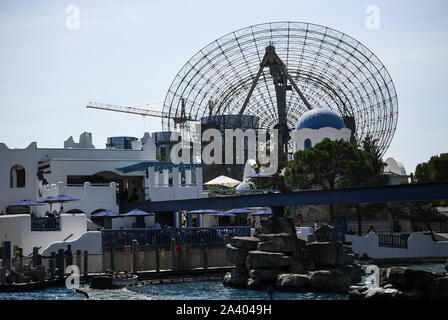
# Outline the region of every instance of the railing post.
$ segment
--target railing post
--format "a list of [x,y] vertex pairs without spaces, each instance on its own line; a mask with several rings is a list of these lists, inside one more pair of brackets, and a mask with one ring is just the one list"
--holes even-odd
[[115,271],[115,266],[114,251],[114,247],[115,246],[111,245],[110,250],[110,267],[112,271]]
[[84,262],[83,260],[84,264],[83,268],[84,273],[85,281],[87,281],[88,275],[88,251],[84,251]]
[[203,260],[203,267],[206,272],[207,272],[208,268],[208,262],[207,249],[204,245],[202,248]]
[[37,247],[33,247],[32,252],[32,263],[33,267],[36,267],[38,264],[38,249]]
[[132,242],[132,247],[133,265],[133,273],[136,274],[138,270],[138,243],[136,239],[133,239]]
[[50,277],[53,278],[55,277],[55,270],[56,258],[56,254],[53,250],[51,253],[51,257],[49,263]]
[[58,276],[59,278],[63,278],[65,273],[64,264],[64,250],[59,248],[56,260],[56,263],[58,271]]
[[82,255],[81,250],[77,250],[76,253],[76,264],[80,272],[81,268],[81,257]]
[[159,273],[160,271],[160,259],[158,246],[156,246],[155,249],[155,254],[156,268],[156,272]]

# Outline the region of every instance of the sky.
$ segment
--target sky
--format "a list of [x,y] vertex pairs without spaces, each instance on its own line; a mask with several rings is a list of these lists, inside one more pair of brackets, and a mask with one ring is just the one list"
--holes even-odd
[[[63,147],[63,142],[72,135],[76,142],[83,131],[92,132],[94,146],[104,148],[108,136],[129,136],[142,137],[145,131],[154,132],[162,130],[161,119],[85,108],[89,101],[132,106],[152,104],[151,109],[161,110],[168,88],[182,66],[198,51],[214,40],[235,30],[259,23],[282,21],[296,21],[320,24],[343,32],[359,41],[376,54],[391,75],[397,92],[399,113],[397,129],[384,159],[390,156],[401,160],[408,172],[413,172],[418,163],[428,161],[430,157],[448,151],[448,18],[448,0],[406,1],[323,0],[227,1],[204,0],[160,1],[76,0],[28,1],[1,0],[0,5],[0,140],[10,148],[24,148],[35,140],[39,147]],[[379,29],[370,29],[365,26],[370,13],[365,10],[372,4],[379,9]],[[74,29],[73,11],[73,7],[79,11],[79,29]]]

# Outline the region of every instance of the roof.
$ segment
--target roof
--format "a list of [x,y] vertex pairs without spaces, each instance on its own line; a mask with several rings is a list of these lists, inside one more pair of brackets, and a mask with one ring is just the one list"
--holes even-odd
[[340,116],[336,112],[329,109],[323,108],[318,108],[306,112],[300,117],[296,127],[296,130],[307,128],[312,129],[319,129],[325,127],[331,127],[337,129],[341,129],[346,127],[344,122]]
[[394,174],[403,176],[407,175],[406,172],[406,170],[402,163],[397,159],[391,157],[385,160],[386,165],[384,169],[384,172],[387,173],[394,173]]
[[132,165],[116,169],[124,173],[139,171],[144,171],[148,169],[150,167],[154,167],[155,171],[168,170],[175,168],[177,168],[182,171],[183,170],[195,168],[200,167],[203,165],[201,164],[188,164],[180,163],[176,165],[171,162],[148,161],[144,162],[142,162]]

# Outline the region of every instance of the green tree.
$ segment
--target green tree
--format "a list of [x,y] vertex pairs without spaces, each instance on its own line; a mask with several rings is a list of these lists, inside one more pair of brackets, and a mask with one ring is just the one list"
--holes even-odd
[[432,156],[428,162],[424,162],[417,165],[415,171],[414,175],[412,177],[412,182],[415,183],[440,182],[444,181],[448,181],[448,153],[443,153],[438,156]]
[[[359,156],[357,149],[351,143],[340,140],[331,140],[327,138],[321,142],[312,147],[305,150],[296,152],[293,160],[288,165],[285,172],[285,177],[287,184],[304,189],[310,189],[315,187],[319,187],[325,190],[335,190],[337,184],[346,178],[351,166],[358,160]],[[334,205],[330,205],[330,220],[333,224],[335,220],[334,211]]]
[[[383,173],[385,164],[383,163],[376,141],[369,136],[367,136],[362,143],[362,149],[357,149],[353,159],[349,160],[347,172],[344,178],[344,185],[348,187],[354,187],[381,186],[387,184],[387,177]],[[362,217],[360,204],[356,203],[356,209],[358,225],[358,235],[362,236]]]

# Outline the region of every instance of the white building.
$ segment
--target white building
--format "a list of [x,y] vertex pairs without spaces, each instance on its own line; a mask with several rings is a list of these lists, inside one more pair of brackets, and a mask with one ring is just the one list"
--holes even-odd
[[[119,203],[135,200],[147,200],[156,201],[195,198],[202,197],[202,169],[197,166],[176,166],[170,163],[163,163],[156,160],[156,151],[154,142],[148,133],[140,140],[132,143],[132,149],[117,149],[113,148],[97,149],[92,145],[91,134],[86,132],[80,136],[79,143],[75,143],[71,136],[64,144],[65,148],[38,148],[36,142],[31,143],[26,149],[9,149],[4,143],[0,144],[0,211],[6,214],[8,205],[14,202],[26,199],[35,201],[50,196],[61,194],[68,195],[81,200],[64,203],[64,211],[77,213],[84,212],[88,217],[96,211],[107,209],[115,212],[119,212]],[[37,215],[42,215],[49,210],[48,206],[32,208]],[[56,203],[51,210],[59,210],[60,206]]]
[[[3,242],[10,242],[12,249],[15,245],[28,250],[34,246],[41,246],[43,251],[52,241],[63,241],[69,234],[72,240],[88,230],[98,230],[89,219],[93,213],[104,210],[120,213],[120,204],[131,206],[134,201],[150,200],[155,201],[197,198],[202,197],[202,168],[198,165],[178,165],[156,161],[156,150],[154,142],[147,132],[141,140],[131,139],[131,147],[127,149],[110,148],[98,149],[93,146],[91,134],[84,132],[77,143],[71,137],[64,142],[64,148],[38,148],[36,141],[23,149],[10,149],[4,143],[0,143],[0,211],[3,215],[0,221],[0,234]],[[67,195],[80,200],[63,203],[63,211],[68,215],[61,215],[59,229],[49,231],[32,229],[34,218],[29,215],[13,214],[25,209],[8,206],[13,203],[22,200],[38,201],[49,196],[56,196],[61,194]],[[135,217],[114,218],[108,223],[109,227],[116,229],[136,227],[138,223]],[[37,217],[44,216],[51,210],[49,204],[41,206],[32,206],[29,211]],[[154,227],[157,217],[153,214],[144,218],[145,227]],[[61,204],[52,204],[51,211],[60,212]]]
[[384,169],[384,173],[388,178],[388,184],[391,185],[395,185],[404,183],[408,183],[410,175],[407,175],[406,170],[402,163],[397,159],[390,157],[384,161],[386,165]]
[[304,113],[300,118],[296,127],[296,130],[292,132],[293,147],[293,151],[296,152],[300,150],[304,150],[315,145],[325,139],[350,141],[351,134],[351,130],[346,127],[342,118],[335,112],[329,109],[321,108],[317,108]]

